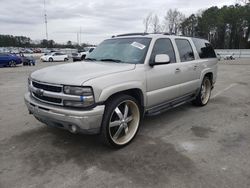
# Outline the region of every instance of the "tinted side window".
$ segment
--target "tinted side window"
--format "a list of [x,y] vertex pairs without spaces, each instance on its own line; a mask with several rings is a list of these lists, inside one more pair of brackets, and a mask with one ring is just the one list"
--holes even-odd
[[198,53],[201,59],[202,58],[216,58],[216,55],[213,48],[209,42],[205,40],[202,39],[192,38],[193,41]]
[[89,52],[92,52],[94,49],[95,48],[90,48]]
[[172,63],[176,62],[175,54],[172,43],[170,40],[171,39],[163,38],[161,39],[159,39],[155,42],[154,47],[152,51],[151,57],[151,61],[154,61],[156,55],[159,54],[165,54],[169,55],[170,59],[170,63]]
[[188,40],[184,39],[176,39],[176,41],[175,39],[176,43],[179,53],[181,61],[182,62],[191,61],[195,59],[194,56],[194,54],[191,46]]

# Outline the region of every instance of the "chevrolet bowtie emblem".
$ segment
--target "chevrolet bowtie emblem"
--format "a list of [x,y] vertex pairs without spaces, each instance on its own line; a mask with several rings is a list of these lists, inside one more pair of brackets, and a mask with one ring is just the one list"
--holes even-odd
[[36,93],[38,96],[43,96],[44,90],[42,89],[38,89],[37,88]]

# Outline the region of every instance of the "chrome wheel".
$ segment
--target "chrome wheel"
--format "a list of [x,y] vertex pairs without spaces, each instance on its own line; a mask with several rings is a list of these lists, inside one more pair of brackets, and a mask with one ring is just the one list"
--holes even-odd
[[14,61],[10,61],[9,64],[10,67],[15,67],[16,66],[16,62]]
[[135,135],[139,126],[140,118],[140,111],[138,106],[134,101],[130,100],[127,100],[120,103],[116,107],[113,111],[110,117],[109,124],[109,135],[113,142],[118,145],[123,145],[129,142]]
[[211,93],[211,83],[209,79],[205,79],[202,84],[201,89],[201,98],[202,104],[206,104],[209,100]]

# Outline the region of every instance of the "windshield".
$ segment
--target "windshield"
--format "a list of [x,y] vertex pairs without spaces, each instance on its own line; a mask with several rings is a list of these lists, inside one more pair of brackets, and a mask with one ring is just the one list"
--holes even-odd
[[104,41],[91,53],[87,55],[86,60],[108,61],[111,61],[119,63],[123,63],[140,64],[144,63],[144,61],[151,39],[149,38],[117,38],[115,39],[109,39]]

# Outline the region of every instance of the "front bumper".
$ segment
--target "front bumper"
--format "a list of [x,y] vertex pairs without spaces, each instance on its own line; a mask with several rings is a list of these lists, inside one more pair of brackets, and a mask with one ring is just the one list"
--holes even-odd
[[77,127],[76,132],[80,132],[88,134],[96,134],[100,132],[100,129],[105,106],[103,105],[97,106],[93,109],[84,111],[84,110],[69,109],[58,106],[51,105],[43,103],[40,102],[35,99],[32,98],[29,92],[27,94],[26,92],[24,99],[30,113],[34,115],[35,118],[44,123],[50,126],[56,127],[64,129],[71,131],[72,127],[73,126]]

